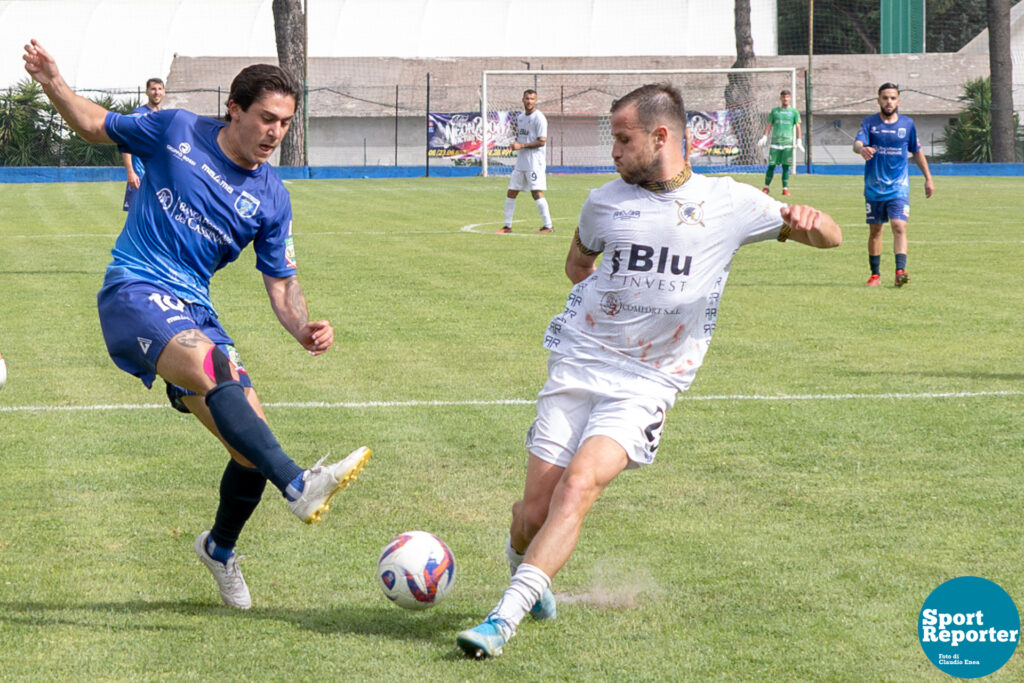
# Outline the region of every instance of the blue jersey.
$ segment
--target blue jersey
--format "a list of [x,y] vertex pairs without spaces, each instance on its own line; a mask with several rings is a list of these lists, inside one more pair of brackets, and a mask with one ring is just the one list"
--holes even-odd
[[[145,173],[145,167],[142,161],[139,157],[133,155],[132,160],[132,167],[137,176],[141,179]],[[147,116],[155,112],[145,104],[135,108],[131,113],[132,116]]]
[[880,113],[864,118],[856,139],[876,150],[874,157],[865,163],[864,178],[864,193],[867,201],[876,201],[909,197],[908,152],[912,154],[921,151],[914,123],[910,117],[897,114],[897,120],[891,123],[884,123]]
[[107,113],[104,129],[120,150],[142,158],[148,169],[114,248],[104,284],[136,280],[159,283],[186,302],[196,303],[213,310],[209,295],[209,283],[213,273],[236,259],[247,244],[254,242],[257,269],[270,277],[288,277],[297,273],[291,235],[292,210],[289,196],[273,167],[266,163],[251,171],[232,163],[217,145],[217,134],[226,123],[181,110],[166,110],[139,117]]

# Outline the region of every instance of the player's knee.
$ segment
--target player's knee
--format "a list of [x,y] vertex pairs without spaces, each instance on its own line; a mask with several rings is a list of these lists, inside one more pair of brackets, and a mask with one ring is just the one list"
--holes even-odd
[[229,358],[216,346],[212,346],[208,352],[204,360],[204,371],[209,378],[217,385],[232,381],[237,381],[238,377]]

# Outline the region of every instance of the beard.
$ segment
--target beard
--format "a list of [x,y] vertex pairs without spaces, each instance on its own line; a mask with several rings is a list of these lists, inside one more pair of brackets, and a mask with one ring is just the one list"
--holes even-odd
[[888,116],[898,113],[898,106],[895,106],[888,110],[884,107],[880,107],[880,110],[883,115]]
[[617,170],[620,176],[627,184],[638,185],[657,180],[657,175],[659,166],[653,154],[649,152],[642,158],[628,166],[621,164],[617,164]]

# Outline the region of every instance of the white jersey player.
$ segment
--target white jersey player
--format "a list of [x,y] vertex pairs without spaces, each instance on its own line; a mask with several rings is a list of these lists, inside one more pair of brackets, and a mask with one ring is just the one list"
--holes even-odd
[[496,232],[506,234],[512,232],[511,224],[513,218],[516,199],[520,191],[529,190],[537,206],[543,224],[537,232],[550,233],[553,229],[548,204],[544,194],[546,190],[546,172],[545,147],[547,136],[547,120],[543,113],[536,108],[537,94],[533,89],[524,90],[523,101],[524,111],[517,116],[517,140],[511,144],[511,149],[518,152],[516,163],[510,177],[505,203],[503,227]]
[[578,542],[584,517],[603,490],[622,470],[653,463],[666,417],[679,391],[686,390],[703,360],[714,331],[720,301],[733,255],[744,244],[776,238],[824,248],[840,245],[842,232],[830,216],[808,206],[788,206],[730,179],[692,176],[684,158],[685,114],[681,93],[670,84],[653,84],[636,89],[612,105],[613,159],[621,178],[591,192],[583,208],[565,268],[573,286],[564,309],[548,326],[543,343],[550,351],[548,380],[538,396],[537,415],[525,440],[529,456],[523,498],[515,504],[506,553],[514,577],[497,605],[482,624],[458,634],[457,644],[470,657],[498,656],[527,613],[538,619],[554,619],[557,610],[550,580],[564,565]]

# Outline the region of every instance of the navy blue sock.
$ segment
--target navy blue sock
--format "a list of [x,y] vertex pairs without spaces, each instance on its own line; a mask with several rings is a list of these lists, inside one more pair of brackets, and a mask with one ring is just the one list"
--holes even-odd
[[220,484],[220,500],[210,538],[217,546],[211,553],[208,545],[208,553],[215,559],[224,563],[230,557],[244,526],[260,502],[267,480],[265,476],[257,470],[244,467],[235,461],[230,460],[222,476]]
[[881,255],[869,255],[869,264],[871,269],[871,273],[876,275],[880,274],[880,265]]
[[218,385],[206,394],[205,400],[220,434],[227,443],[255,465],[261,473],[283,492],[294,479],[304,471],[287,456],[267,425],[256,413],[246,399],[242,385],[236,381],[228,381]]
[[895,264],[896,270],[906,270],[906,265],[907,255],[896,253],[895,256]]
[[205,549],[208,556],[225,565],[231,557],[235,554],[233,550],[225,548],[216,543],[212,536],[208,536]]

